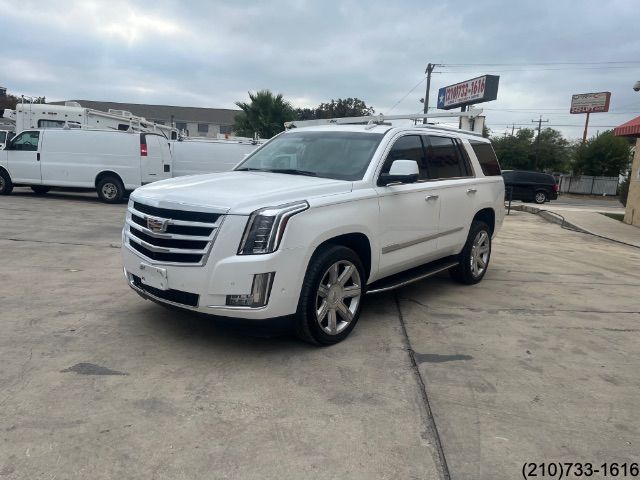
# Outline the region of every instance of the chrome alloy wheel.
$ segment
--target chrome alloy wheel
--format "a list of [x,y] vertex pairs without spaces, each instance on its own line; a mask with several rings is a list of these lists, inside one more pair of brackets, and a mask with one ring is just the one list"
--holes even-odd
[[101,190],[102,194],[105,198],[109,200],[113,200],[117,195],[118,190],[116,185],[110,182],[106,182],[102,187]]
[[490,253],[490,237],[487,231],[481,229],[477,234],[473,242],[470,258],[470,262],[471,272],[474,278],[477,278],[483,274],[487,267]]
[[535,195],[535,202],[539,204],[541,204],[545,203],[546,199],[546,194],[543,192],[537,192]]
[[322,277],[316,294],[316,320],[324,332],[330,335],[340,334],[353,320],[361,301],[362,291],[361,278],[358,270],[354,264],[346,260],[340,260],[329,267]]

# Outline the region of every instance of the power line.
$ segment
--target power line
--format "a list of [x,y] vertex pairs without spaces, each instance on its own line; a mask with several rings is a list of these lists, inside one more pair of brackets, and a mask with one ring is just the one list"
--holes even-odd
[[397,106],[403,101],[420,85],[428,78],[426,76],[423,78],[415,85],[399,100],[388,110],[387,114],[389,114]]

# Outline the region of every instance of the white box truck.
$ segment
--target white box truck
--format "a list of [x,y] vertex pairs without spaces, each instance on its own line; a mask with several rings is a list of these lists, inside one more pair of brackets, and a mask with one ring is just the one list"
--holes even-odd
[[68,129],[36,129],[24,130],[13,138],[0,153],[0,194],[9,195],[15,185],[31,187],[36,193],[44,194],[52,187],[80,188],[96,190],[99,198],[106,203],[119,203],[127,192],[147,183],[172,177],[172,159],[168,141],[163,135],[156,133],[123,132],[107,130]]

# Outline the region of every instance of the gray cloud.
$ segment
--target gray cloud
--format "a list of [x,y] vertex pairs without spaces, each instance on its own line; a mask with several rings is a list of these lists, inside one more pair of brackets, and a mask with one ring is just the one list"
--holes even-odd
[[[263,2],[92,1],[23,1],[18,10],[6,0],[0,0],[0,33],[4,54],[0,83],[13,92],[46,96],[51,100],[75,98],[233,108],[234,101],[246,99],[246,91],[266,88],[282,93],[299,106],[311,106],[332,98],[358,96],[384,113],[422,79],[427,61],[445,64],[638,61],[637,4],[633,1],[536,2],[472,1],[438,3],[419,1],[320,1],[302,0]],[[494,71],[501,75],[498,101],[485,104],[488,125],[499,133],[510,123],[532,125],[530,121],[541,113],[555,125],[577,125],[561,128],[566,135],[580,137],[583,116],[567,114],[571,93],[612,90],[611,113],[592,115],[592,125],[617,125],[640,113],[640,94],[631,91],[631,84],[640,78],[640,63],[617,68],[586,68],[567,70],[552,66],[438,68],[433,76],[431,102],[433,106],[438,87]],[[392,113],[419,112],[425,85],[420,85]]]

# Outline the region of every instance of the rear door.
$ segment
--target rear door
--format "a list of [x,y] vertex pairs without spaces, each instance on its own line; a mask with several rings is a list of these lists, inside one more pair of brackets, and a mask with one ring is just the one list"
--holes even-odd
[[39,146],[41,133],[36,131],[24,131],[16,136],[6,148],[8,168],[9,172],[14,183],[41,184],[42,180],[41,175]]
[[457,254],[463,248],[476,207],[477,180],[460,141],[455,138],[437,134],[424,135],[428,144],[427,165],[429,181],[439,191],[440,209],[439,216],[437,250],[442,254]]
[[153,182],[165,178],[169,178],[164,171],[164,163],[163,148],[161,144],[161,137],[156,134],[142,133],[140,136],[141,147],[140,145],[141,173],[141,180],[142,184]]

